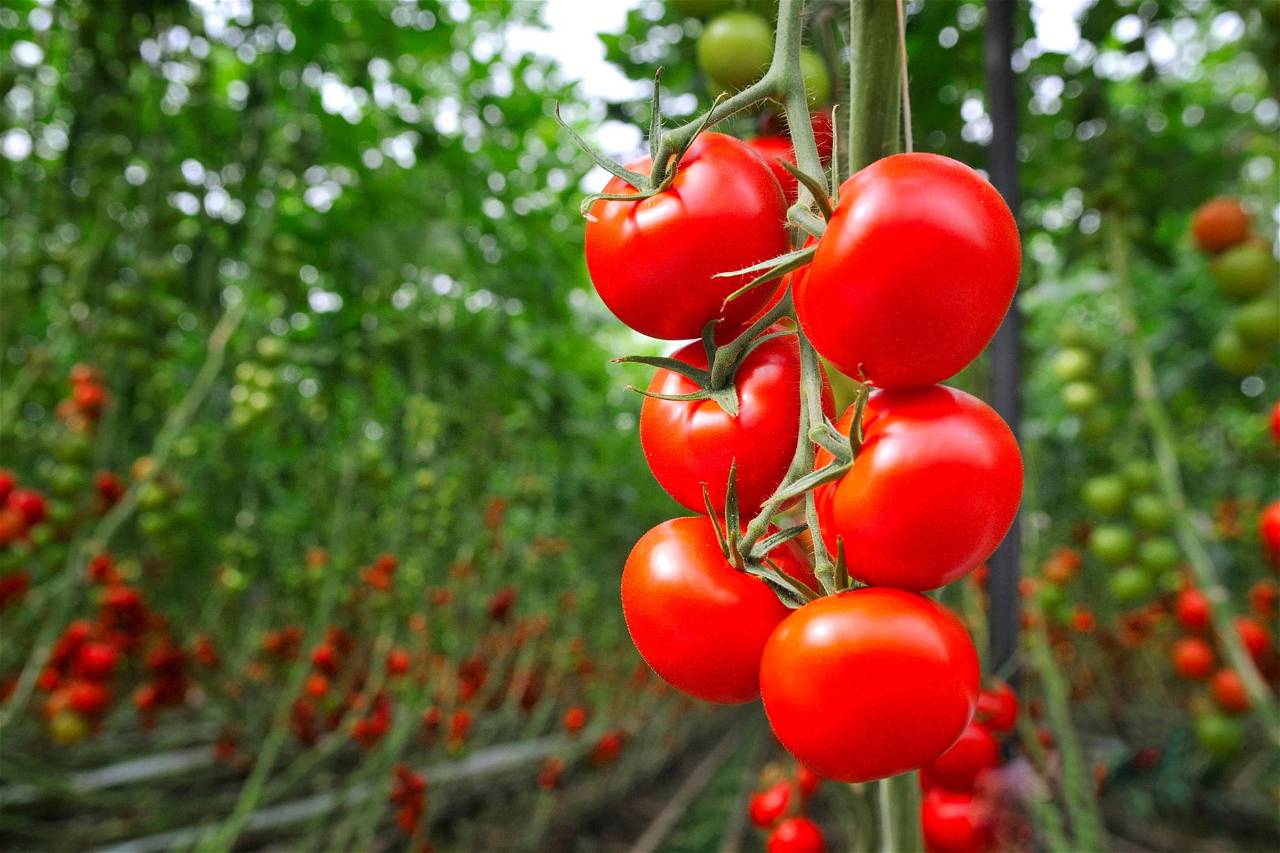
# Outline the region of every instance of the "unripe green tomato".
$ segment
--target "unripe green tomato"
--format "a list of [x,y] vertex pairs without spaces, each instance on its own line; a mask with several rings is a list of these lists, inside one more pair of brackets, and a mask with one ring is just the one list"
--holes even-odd
[[268,365],[277,364],[285,355],[287,348],[286,343],[279,338],[271,336],[260,338],[256,344],[256,350],[259,357]]
[[1240,722],[1221,714],[1211,713],[1197,717],[1195,721],[1195,732],[1198,743],[1212,756],[1219,758],[1228,758],[1240,752],[1244,744],[1244,731]]
[[56,460],[66,463],[83,463],[91,457],[93,448],[93,440],[88,436],[80,433],[66,432],[57,440],[52,448],[52,454]]
[[720,14],[708,22],[696,45],[696,50],[699,66],[714,86],[724,90],[737,91],[748,86],[760,78],[772,58],[773,33],[769,23],[759,15],[744,11],[731,11]]
[[1066,593],[1063,587],[1052,583],[1040,584],[1037,591],[1037,599],[1046,616],[1061,610],[1066,605]]
[[257,364],[247,361],[237,364],[234,372],[234,376],[237,382],[244,385],[251,383],[257,370]]
[[106,289],[106,297],[109,306],[117,311],[124,312],[136,309],[141,303],[141,295],[137,288],[129,286],[117,281],[109,284]]
[[65,708],[56,712],[49,722],[49,734],[54,743],[61,745],[67,745],[75,743],[85,738],[89,733],[89,725],[83,717],[71,710]]
[[1154,487],[1158,473],[1156,466],[1152,463],[1143,459],[1135,459],[1123,465],[1122,474],[1125,481],[1133,490],[1148,490]]
[[1103,408],[1088,413],[1081,419],[1081,433],[1085,438],[1096,439],[1108,435],[1115,426],[1115,416],[1111,410]]
[[1051,361],[1051,370],[1058,380],[1065,383],[1084,379],[1092,373],[1094,368],[1094,357],[1090,351],[1079,347],[1069,347],[1057,352]]
[[1143,567],[1154,576],[1158,576],[1169,570],[1176,568],[1182,559],[1180,550],[1174,541],[1166,537],[1155,537],[1142,542],[1138,550],[1139,560]]
[[802,47],[800,51],[799,60],[806,91],[809,107],[813,109],[822,107],[829,102],[831,95],[831,81],[827,67],[820,54],[810,48]]
[[75,515],[75,508],[71,502],[60,500],[50,501],[47,512],[46,520],[51,526],[60,527],[64,526],[71,522]]
[[1268,250],[1255,244],[1245,243],[1226,250],[1210,264],[1210,272],[1220,291],[1229,298],[1246,299],[1259,295],[1269,286],[1276,282],[1276,268],[1274,259]]
[[1105,564],[1113,566],[1120,566],[1127,562],[1133,555],[1135,547],[1135,539],[1131,530],[1126,526],[1117,524],[1098,525],[1091,533],[1087,544],[1092,554]]
[[147,538],[159,537],[170,529],[171,519],[168,513],[153,511],[145,511],[139,513],[137,520],[138,531]]
[[52,540],[53,534],[53,529],[49,523],[42,522],[28,529],[27,533],[27,537],[33,549],[39,549],[46,545]]
[[138,495],[138,508],[143,511],[160,509],[170,502],[170,496],[167,490],[160,484],[153,481],[143,486]]
[[1068,410],[1075,413],[1083,413],[1091,410],[1097,406],[1100,401],[1100,392],[1095,384],[1085,381],[1075,381],[1063,386],[1061,393],[1062,401]]
[[246,404],[251,413],[255,415],[259,415],[264,414],[272,408],[274,401],[274,395],[261,390],[251,392],[249,396]]
[[257,388],[265,391],[270,390],[276,385],[276,377],[275,372],[264,367],[254,371],[251,384]]
[[1161,496],[1150,493],[1136,495],[1132,502],[1132,517],[1139,528],[1151,532],[1159,532],[1168,528],[1172,518],[1172,511],[1169,505]]
[[1224,329],[1215,336],[1212,346],[1213,358],[1224,371],[1237,376],[1243,376],[1253,373],[1266,359],[1267,353],[1247,346],[1232,329]]
[[1159,576],[1157,584],[1159,591],[1164,594],[1174,594],[1180,591],[1184,585],[1184,579],[1181,573],[1175,570],[1165,572]]
[[1124,480],[1118,475],[1112,474],[1093,477],[1086,481],[1082,491],[1082,500],[1090,510],[1104,516],[1114,517],[1122,513],[1126,505],[1128,493]]
[[1253,349],[1265,350],[1275,345],[1280,339],[1280,294],[1272,294],[1244,305],[1234,311],[1231,321],[1231,328],[1246,347]]
[[88,477],[82,468],[72,465],[60,464],[53,471],[50,484],[51,490],[55,495],[65,498],[70,498],[88,487]]
[[1110,593],[1115,600],[1124,604],[1136,603],[1149,597],[1153,591],[1153,585],[1147,574],[1139,568],[1132,566],[1125,566],[1115,570],[1109,579],[1108,586]]
[[1061,323],[1057,328],[1056,337],[1059,343],[1064,347],[1088,349],[1092,347],[1092,335],[1083,325],[1077,322],[1068,320]]

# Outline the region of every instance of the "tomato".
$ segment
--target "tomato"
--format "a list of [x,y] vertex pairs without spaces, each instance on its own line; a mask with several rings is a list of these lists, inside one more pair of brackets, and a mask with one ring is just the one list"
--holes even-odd
[[1113,566],[1123,565],[1132,557],[1136,546],[1134,535],[1127,526],[1116,524],[1104,524],[1094,528],[1090,534],[1088,544],[1091,553],[1104,563]]
[[980,723],[973,722],[968,725],[954,744],[943,753],[921,769],[922,785],[954,791],[968,791],[973,789],[978,779],[983,773],[999,766],[1000,762],[999,745],[990,730]]
[[1280,500],[1274,500],[1264,508],[1259,520],[1259,534],[1270,561],[1275,566],[1280,567]]
[[1203,251],[1215,253],[1239,244],[1248,238],[1250,225],[1248,215],[1234,198],[1216,198],[1202,204],[1194,213],[1191,222],[1191,230],[1197,244]]
[[764,790],[753,795],[749,804],[749,815],[753,824],[764,829],[770,828],[787,814],[792,801],[792,784],[784,779]]
[[995,839],[986,808],[970,793],[933,789],[925,792],[921,809],[921,821],[926,848],[937,853],[971,853],[994,849]]
[[760,78],[771,61],[773,49],[773,32],[769,24],[762,16],[746,11],[728,11],[715,17],[707,23],[696,44],[696,51],[699,68],[715,89],[733,91],[745,88]]
[[1055,377],[1062,383],[1086,379],[1092,374],[1095,366],[1094,357],[1088,350],[1077,347],[1071,347],[1059,351],[1052,360],[1051,369]]
[[[0,469],[0,505],[4,505],[8,501],[9,496],[16,487],[18,482],[17,478],[12,472],[7,469]],[[1280,404],[1277,404],[1277,408],[1280,409]]]
[[575,734],[581,730],[585,725],[587,721],[587,710],[581,706],[574,706],[565,711],[562,720],[562,724],[565,731],[570,734]]
[[802,795],[806,799],[814,795],[820,786],[821,782],[821,777],[805,766],[801,765],[796,768],[795,779],[796,783]]
[[807,47],[801,47],[799,57],[802,76],[810,108],[819,107],[828,103],[831,96],[831,81],[829,72],[825,63],[820,54]]
[[1101,401],[1101,393],[1095,384],[1085,381],[1074,381],[1064,386],[1061,391],[1061,397],[1064,405],[1068,411],[1077,414],[1084,414],[1095,408]]
[[1271,408],[1269,420],[1270,429],[1273,439],[1277,445],[1280,445],[1280,399]]
[[1011,732],[1015,727],[1019,709],[1017,695],[1009,684],[1003,681],[994,681],[990,690],[983,690],[979,695],[976,707],[976,719],[990,729],[997,732]]
[[1154,464],[1142,459],[1135,459],[1125,464],[1122,469],[1122,476],[1128,486],[1137,491],[1153,489],[1156,484],[1158,476],[1158,469]]
[[17,488],[12,490],[6,499],[6,506],[20,513],[26,525],[32,526],[37,524],[44,519],[47,511],[47,506],[44,496],[38,492],[30,489]]
[[1198,741],[1205,750],[1216,757],[1225,758],[1237,754],[1244,745],[1244,734],[1242,725],[1236,720],[1217,714],[1205,714],[1195,719],[1195,733]]
[[[604,302],[622,322],[645,335],[667,339],[697,339],[708,321],[722,317],[725,326],[738,327],[761,307],[770,295],[769,288],[758,288],[723,307],[724,298],[752,279],[752,275],[716,278],[716,274],[746,267],[789,251],[785,226],[786,202],[769,168],[745,143],[719,133],[702,133],[682,158],[672,185],[658,195],[638,201],[596,200],[586,226],[585,251],[590,278]],[[606,193],[635,194],[635,188],[615,177],[605,186]],[[646,157],[628,167],[646,174],[651,165]]]
[[100,642],[87,642],[76,651],[74,668],[76,673],[83,678],[95,681],[103,681],[110,678],[118,662],[118,653],[115,647],[109,644]]
[[1136,495],[1133,499],[1131,509],[1134,521],[1141,528],[1150,532],[1157,532],[1167,529],[1172,519],[1172,511],[1167,502],[1158,495],[1148,493]]
[[1204,640],[1197,637],[1185,637],[1175,642],[1171,656],[1174,670],[1182,678],[1192,680],[1202,680],[1208,678],[1213,669],[1215,658],[1213,650]]
[[1143,567],[1150,573],[1159,574],[1175,568],[1181,561],[1181,552],[1177,545],[1172,539],[1165,537],[1154,537],[1141,543],[1138,549],[1138,558]]
[[[864,583],[916,590],[932,589],[955,580],[972,570],[994,551],[1015,517],[1022,490],[1022,458],[1011,430],[989,406],[967,393],[941,385],[922,388],[874,392],[867,401],[863,421],[864,442],[849,474],[815,492],[822,529],[832,554],[836,553],[836,538],[842,539],[850,574]],[[852,406],[837,423],[837,429],[848,436],[855,412]],[[818,467],[831,460],[829,452],[818,451]]]
[[1214,674],[1210,683],[1210,691],[1214,700],[1223,711],[1230,714],[1242,714],[1248,711],[1250,707],[1250,702],[1242,681],[1238,673],[1230,669],[1220,669]]
[[1128,499],[1127,487],[1122,477],[1113,474],[1093,477],[1086,481],[1081,496],[1084,503],[1089,509],[1103,516],[1117,516],[1124,510]]
[[1234,622],[1236,630],[1242,644],[1255,663],[1260,664],[1270,651],[1271,645],[1271,636],[1268,630],[1252,618],[1242,616],[1236,618]]
[[1246,299],[1261,295],[1270,286],[1274,285],[1276,280],[1275,260],[1268,247],[1247,243],[1227,250],[1210,264],[1210,273],[1222,294],[1233,299]]
[[1273,295],[1249,303],[1236,309],[1231,317],[1232,329],[1244,345],[1251,348],[1268,349],[1280,340],[1280,298]]
[[88,681],[74,681],[67,688],[67,705],[71,710],[84,717],[91,718],[99,716],[105,712],[110,705],[111,697],[107,688],[100,684]]
[[1192,588],[1188,588],[1179,593],[1176,600],[1174,609],[1175,617],[1181,626],[1185,629],[1192,632],[1202,632],[1208,625],[1210,617],[1209,604],[1202,592]]
[[[820,158],[825,164],[830,159],[834,142],[832,118],[828,111],[815,111],[809,116],[812,129]],[[764,114],[759,124],[759,132],[761,136],[781,135],[790,138],[789,129],[786,125],[785,116],[776,112],[771,111]]]
[[1274,580],[1266,579],[1259,581],[1252,585],[1248,593],[1251,608],[1256,617],[1266,621],[1275,617],[1277,602],[1280,597],[1280,590]]
[[1238,376],[1246,376],[1257,370],[1267,358],[1267,353],[1264,349],[1251,347],[1244,342],[1234,330],[1226,329],[1221,331],[1214,337],[1211,346],[1213,356],[1218,365],[1227,373]]
[[766,842],[766,853],[825,853],[825,841],[820,829],[812,820],[804,817],[793,817],[782,822],[772,831]]
[[1136,603],[1149,597],[1153,591],[1153,584],[1151,578],[1142,570],[1134,566],[1122,566],[1114,571],[1108,580],[1108,587],[1111,594],[1116,600],[1122,603]]
[[56,744],[65,745],[81,740],[89,734],[89,724],[82,716],[70,710],[62,710],[53,716],[49,723],[49,735]]
[[791,613],[769,639],[760,664],[760,687],[765,711],[776,737],[795,758],[824,778],[850,782],[883,778],[918,768],[943,753],[960,735],[972,717],[978,693],[979,668],[976,652],[958,617],[925,596],[901,590],[870,586],[820,598]]
[[850,377],[865,378],[882,389],[928,385],[946,379],[973,361],[992,337],[1010,305],[1018,279],[1021,254],[1018,232],[1012,214],[996,190],[972,169],[950,158],[924,153],[890,155],[862,169],[841,186],[839,203],[821,241],[809,272],[796,294],[797,317],[816,349]]
[[[705,701],[728,704],[748,702],[759,696],[760,658],[768,638],[789,612],[764,581],[732,567],[720,550],[710,518],[688,517],[665,521],[647,532],[637,543],[625,563],[622,578],[622,602],[625,621],[635,646],[648,665],[672,686]],[[770,555],[787,554],[785,545]]]
[[[676,401],[645,397],[638,427],[646,459],[657,481],[674,499],[693,512],[706,512],[701,486],[706,483],[715,512],[723,514],[729,473],[733,462],[737,462],[735,480],[740,509],[745,516],[754,515],[782,481],[792,461],[798,440],[800,367],[799,345],[794,334],[763,342],[742,361],[734,380],[739,403],[738,415],[729,415],[713,400]],[[659,369],[649,387],[649,392],[681,395],[697,391],[696,384],[675,372]],[[701,369],[708,368],[705,350],[700,340],[683,347],[672,357]],[[829,418],[834,415],[834,401],[823,371],[823,410]]]
[[747,142],[768,164],[780,186],[788,203],[794,202],[797,196],[798,186],[797,179],[777,161],[781,159],[795,165],[797,161],[791,142],[788,138],[778,135],[770,135],[757,137]]

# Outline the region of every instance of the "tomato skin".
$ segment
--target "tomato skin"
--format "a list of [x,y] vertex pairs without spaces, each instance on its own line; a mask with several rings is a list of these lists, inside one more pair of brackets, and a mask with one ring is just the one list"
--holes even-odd
[[803,817],[793,817],[782,822],[775,828],[766,841],[766,853],[825,853],[825,839],[817,825],[810,819]]
[[1009,684],[1003,681],[995,681],[990,690],[983,690],[979,695],[976,708],[976,719],[994,732],[1011,732],[1015,728],[1019,710],[1017,695]]
[[1280,500],[1275,500],[1268,504],[1264,509],[1259,520],[1259,534],[1264,546],[1267,556],[1273,567],[1280,568]]
[[[863,421],[864,442],[850,472],[838,481],[819,488],[814,494],[827,547],[835,554],[837,538],[842,538],[850,575],[870,585],[924,591],[952,582],[974,569],[994,551],[1014,520],[1022,492],[1022,464],[1017,442],[1009,428],[991,408],[973,396],[945,386],[874,392],[867,401]],[[856,413],[851,406],[836,425],[847,436]],[[819,467],[830,460],[830,453],[820,450],[815,464]]]
[[[723,299],[751,280],[751,276],[713,277],[720,273],[740,269],[785,253],[789,247],[785,227],[786,203],[769,167],[745,143],[719,133],[702,133],[684,155],[671,187],[654,197],[637,201],[596,200],[586,226],[585,251],[590,278],[605,304],[625,324],[644,335],[673,340],[698,338],[707,321],[723,316],[725,326],[736,327],[752,316],[770,295],[767,288],[756,288],[723,308]],[[615,177],[604,188],[607,193],[635,194],[635,188]],[[628,165],[632,170],[647,174],[651,162],[646,158]]]
[[1272,640],[1268,630],[1252,618],[1242,616],[1235,619],[1235,628],[1243,645],[1255,664],[1260,664],[1268,655]]
[[901,590],[870,586],[820,598],[791,613],[769,639],[761,661],[760,688],[766,714],[779,741],[799,761],[824,778],[852,782],[883,778],[918,768],[943,753],[958,738],[973,716],[979,685],[977,652],[959,620],[949,611],[924,596]]
[[773,53],[773,33],[768,21],[753,12],[733,10],[718,15],[707,23],[697,42],[696,49],[699,67],[716,89],[734,91],[747,87],[761,77],[768,66]]
[[1205,680],[1212,673],[1215,662],[1215,656],[1211,647],[1203,640],[1197,637],[1186,637],[1177,641],[1173,648],[1171,657],[1175,671],[1180,677],[1190,680]]
[[1208,626],[1209,618],[1209,606],[1204,594],[1192,587],[1181,591],[1176,598],[1174,611],[1176,619],[1183,628],[1189,631],[1197,633],[1203,631]]
[[1248,216],[1236,199],[1220,197],[1205,202],[1193,214],[1191,228],[1194,239],[1201,250],[1211,253],[1216,253],[1245,241],[1248,237],[1250,225]]
[[841,186],[839,203],[820,243],[810,271],[796,295],[797,317],[816,349],[844,373],[856,379],[863,376],[879,388],[901,388],[927,385],[947,379],[971,362],[989,342],[1011,304],[1022,260],[1019,237],[1013,216],[996,190],[970,167],[940,155],[918,153],[889,156],[862,169]]
[[645,534],[635,546],[622,569],[622,602],[625,621],[639,653],[655,672],[673,686],[704,701],[728,704],[750,702],[759,696],[759,672],[761,652],[774,629],[790,612],[762,580],[733,568],[720,551],[710,519],[706,517],[683,517],[663,522]]
[[[731,464],[737,461],[735,481],[740,510],[746,516],[754,515],[776,489],[789,468],[797,445],[800,410],[799,388],[801,368],[798,342],[794,334],[766,341],[751,352],[739,367],[734,380],[739,402],[738,415],[730,416],[713,400],[675,401],[646,397],[642,405],[639,426],[641,442],[649,467],[657,481],[675,500],[696,513],[706,512],[701,486],[705,482],[716,513],[723,514]],[[688,394],[697,390],[696,384],[675,372],[659,369],[648,388],[651,393]],[[707,369],[706,353],[700,341],[688,344],[672,356],[699,369]],[[831,389],[823,370],[823,409],[829,418],[835,413]]]
[[1251,704],[1240,677],[1235,670],[1223,668],[1217,671],[1213,676],[1210,682],[1210,691],[1214,700],[1223,711],[1230,714],[1243,714],[1249,710]]
[[923,768],[921,772],[922,783],[929,787],[938,787],[953,791],[968,791],[973,789],[978,779],[984,772],[997,768],[1000,763],[999,745],[990,730],[980,723],[971,722],[953,745]]
[[752,796],[749,805],[749,815],[753,824],[763,829],[767,829],[773,826],[788,813],[792,796],[792,786],[789,781],[783,780]]
[[1270,412],[1269,423],[1271,435],[1275,443],[1280,447],[1280,399],[1272,405]]
[[788,205],[796,200],[798,188],[797,179],[777,161],[782,159],[796,166],[797,161],[791,141],[786,137],[779,135],[760,136],[748,141],[748,145],[768,164],[783,192]]
[[985,809],[971,793],[953,792],[940,789],[926,790],[921,809],[922,828],[927,849],[941,853],[972,853],[993,849],[995,844],[994,834]]

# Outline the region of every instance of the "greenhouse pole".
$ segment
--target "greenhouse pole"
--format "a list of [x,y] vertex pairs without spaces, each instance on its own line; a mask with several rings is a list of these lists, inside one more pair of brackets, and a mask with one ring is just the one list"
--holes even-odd
[[[987,19],[984,38],[988,109],[993,129],[988,165],[991,182],[1002,195],[1016,219],[1020,213],[1021,193],[1018,177],[1017,146],[1018,119],[1014,72],[1011,65],[1016,5],[1014,0],[986,0]],[[1017,651],[1020,619],[1018,593],[1021,550],[1020,518],[1015,517],[1012,527],[989,562],[989,672],[1003,672],[1011,682],[1015,674],[1010,666]],[[1022,363],[1021,320],[1016,292],[1014,300],[990,346],[990,402],[1017,436],[1021,437],[1021,396],[1020,387]]]

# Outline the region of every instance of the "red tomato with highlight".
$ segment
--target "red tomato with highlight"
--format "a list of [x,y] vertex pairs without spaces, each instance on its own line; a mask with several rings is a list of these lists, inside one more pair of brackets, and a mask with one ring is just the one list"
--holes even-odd
[[621,594],[624,617],[635,646],[648,665],[669,684],[703,701],[731,704],[750,702],[759,696],[760,655],[773,631],[789,612],[765,582],[733,567],[720,550],[710,518],[688,517],[665,521],[647,532],[635,545],[623,569]]
[[1176,641],[1172,651],[1172,662],[1176,673],[1182,678],[1192,680],[1202,680],[1208,678],[1215,664],[1215,656],[1212,648],[1203,640],[1197,637],[1187,637]]
[[1232,198],[1220,197],[1205,202],[1194,212],[1191,222],[1191,229],[1194,239],[1201,250],[1210,253],[1216,253],[1245,241],[1249,237],[1250,224],[1248,215],[1237,200]]
[[869,587],[820,598],[791,613],[768,640],[760,665],[760,688],[766,714],[779,741],[798,760],[823,777],[848,782],[878,779],[917,769],[943,753],[956,741],[972,718],[979,689],[979,666],[974,646],[956,615],[926,597],[902,590]]
[[34,490],[18,488],[11,491],[6,502],[8,507],[20,513],[27,526],[36,525],[45,518],[47,506],[44,496]]
[[[991,555],[1013,522],[1022,492],[1022,462],[1017,442],[1007,425],[988,405],[968,394],[943,386],[874,392],[867,401],[863,421],[864,442],[849,474],[814,493],[827,547],[835,554],[837,539],[842,539],[850,575],[868,584],[920,591],[936,588],[966,575]],[[850,406],[836,427],[847,436],[856,412]],[[830,461],[830,453],[819,451],[816,466]]]
[[[716,278],[717,274],[744,268],[787,252],[789,245],[785,224],[787,203],[768,165],[745,143],[720,133],[702,133],[683,156],[672,184],[664,191],[643,201],[597,200],[591,207],[585,235],[586,261],[592,282],[606,305],[625,324],[644,335],[673,340],[698,338],[707,322],[721,317],[725,327],[737,327],[754,314],[769,297],[768,288],[756,288],[725,306],[724,299],[752,279],[751,275]],[[636,189],[615,177],[604,188],[605,193],[634,194]],[[631,170],[647,174],[651,163],[647,157],[628,165]]]
[[1009,684],[1003,681],[994,681],[990,690],[983,690],[979,695],[976,708],[976,719],[992,731],[1001,732],[1010,732],[1015,728],[1019,709],[1017,695]]
[[769,836],[766,842],[766,853],[825,853],[825,840],[818,826],[806,817],[792,817],[780,823]]
[[[701,486],[706,483],[715,512],[723,514],[730,467],[737,461],[735,480],[740,510],[746,516],[753,516],[782,482],[795,452],[800,408],[800,355],[795,334],[766,341],[751,352],[741,364],[734,379],[739,405],[737,415],[730,415],[713,400],[676,401],[645,397],[638,426],[646,459],[657,481],[674,499],[693,512],[706,512]],[[649,386],[650,393],[687,394],[698,390],[694,382],[674,372],[660,369]],[[672,357],[701,369],[708,367],[705,350],[700,340],[684,347]],[[823,409],[829,418],[834,415],[834,402],[823,372]]]
[[1200,591],[1193,588],[1188,588],[1181,591],[1176,598],[1174,610],[1175,618],[1184,629],[1193,632],[1201,632],[1208,626],[1210,615],[1207,598]]
[[973,722],[968,725],[954,744],[922,769],[921,774],[923,784],[955,791],[968,791],[973,789],[978,778],[985,772],[998,767],[1000,763],[999,745],[989,729],[980,723]]
[[1220,708],[1224,711],[1231,714],[1242,714],[1248,711],[1251,704],[1241,678],[1236,671],[1229,669],[1221,669],[1213,675],[1210,684],[1210,691],[1213,698]]
[[941,853],[974,853],[995,849],[995,839],[988,809],[970,793],[954,792],[938,789],[925,792],[921,812],[922,827],[927,849]]
[[1268,557],[1274,567],[1280,568],[1280,500],[1276,500],[1267,505],[1262,512],[1259,523],[1259,533]]
[[1250,617],[1237,617],[1234,624],[1240,640],[1250,656],[1256,664],[1260,664],[1267,655],[1271,647],[1271,636],[1267,629]]
[[776,783],[764,790],[753,795],[749,804],[749,815],[753,824],[764,829],[770,828],[788,813],[792,797],[792,787],[790,782],[784,780]]
[[797,317],[815,348],[845,374],[885,389],[930,385],[950,377],[973,361],[993,336],[1011,303],[1020,271],[1021,250],[1015,220],[998,192],[973,169],[949,158],[924,152],[886,157],[859,171],[841,187],[839,203],[821,241],[809,272],[796,292]]
[[1274,441],[1277,445],[1280,445],[1280,399],[1272,405],[1270,413],[1269,422],[1271,434]]

